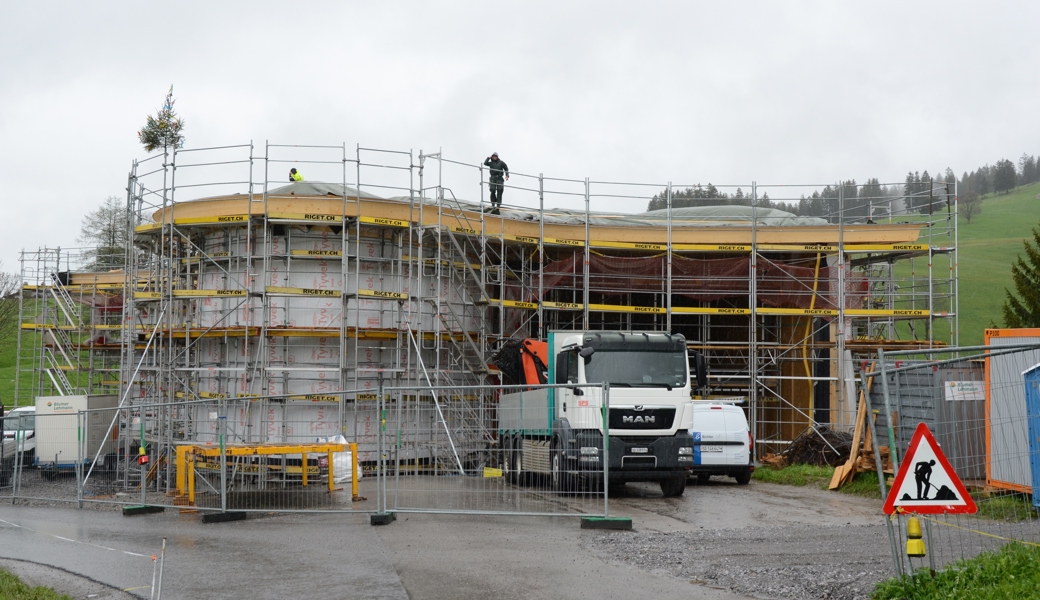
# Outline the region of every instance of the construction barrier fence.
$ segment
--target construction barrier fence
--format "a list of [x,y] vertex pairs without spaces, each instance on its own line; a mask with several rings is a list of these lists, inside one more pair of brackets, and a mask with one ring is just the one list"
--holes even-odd
[[[177,508],[185,511],[342,512],[384,513],[405,512],[606,516],[608,388],[598,385],[502,387],[498,386],[381,386],[376,395],[334,391],[317,400],[295,400],[290,397],[208,398],[162,404],[117,405],[117,397],[40,397],[36,416],[21,416],[4,426],[14,432],[0,456],[0,496],[16,500]],[[580,447],[565,448],[551,433],[551,390],[563,387],[582,399],[567,410],[570,422],[588,425]],[[75,398],[86,398],[105,407],[75,410]]]
[[[385,500],[392,511],[487,514],[607,516],[608,439],[609,388],[600,384],[572,385],[432,387],[385,387],[388,428],[384,453],[390,463]],[[552,416],[557,392],[564,389],[573,391],[580,400],[565,408],[569,426],[583,429],[573,438],[577,443],[566,442]]]
[[[1009,542],[1040,546],[1037,487],[1040,483],[1040,401],[1037,391],[1040,374],[1040,339],[988,337],[986,346],[945,348],[930,351],[880,352],[871,370],[864,370],[863,380],[875,378],[867,396],[873,418],[868,422],[879,445],[891,447],[892,474],[902,469],[918,489],[896,496],[934,500],[953,497],[928,477],[914,472],[924,463],[938,470],[930,461],[904,463],[915,429],[924,422],[978,510],[973,514],[955,514],[953,510],[930,514],[910,514],[898,508],[887,521],[896,575],[907,574],[922,568],[938,571],[957,561],[1000,549]],[[911,517],[916,518],[926,550],[925,556],[908,556],[907,535]],[[879,483],[883,498],[887,498],[895,478],[880,476]],[[878,471],[882,471],[880,453],[875,453]]]

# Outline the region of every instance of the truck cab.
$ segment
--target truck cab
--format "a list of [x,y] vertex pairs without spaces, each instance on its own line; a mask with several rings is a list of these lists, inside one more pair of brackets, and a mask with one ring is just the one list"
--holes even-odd
[[[690,406],[691,388],[686,343],[682,335],[651,332],[611,332],[550,333],[550,347],[555,347],[555,361],[550,366],[550,380],[558,383],[609,384],[608,431],[609,480],[614,483],[633,481],[660,481],[665,496],[677,496],[683,493],[688,468],[693,464],[692,410]],[[564,449],[576,445],[570,438],[588,436],[577,432],[600,429],[600,423],[590,423],[568,416],[567,409],[569,405],[602,407],[599,389],[591,388],[587,400],[574,394],[581,393],[580,388],[558,388],[553,390],[562,408],[553,428],[561,434]],[[568,471],[575,470],[577,456],[567,449],[563,453]],[[581,411],[583,417],[595,416],[593,411]]]
[[[499,435],[506,453],[507,471],[549,472],[554,489],[563,491],[573,488],[579,480],[592,481],[602,476],[605,463],[609,482],[658,481],[665,496],[680,496],[685,490],[687,476],[694,460],[690,372],[685,338],[681,335],[656,332],[585,331],[579,332],[550,332],[546,344],[548,382],[560,386],[502,395],[500,400]],[[609,385],[609,407],[604,406],[603,384]]]

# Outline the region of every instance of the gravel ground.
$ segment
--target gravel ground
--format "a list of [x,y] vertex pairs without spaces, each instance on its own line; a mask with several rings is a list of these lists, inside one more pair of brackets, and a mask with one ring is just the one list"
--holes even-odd
[[855,600],[868,598],[876,583],[891,576],[892,567],[887,535],[884,525],[787,525],[780,527],[754,527],[738,529],[711,529],[670,533],[648,532],[612,532],[586,537],[585,547],[607,560],[640,567],[658,573],[672,576],[758,598]]

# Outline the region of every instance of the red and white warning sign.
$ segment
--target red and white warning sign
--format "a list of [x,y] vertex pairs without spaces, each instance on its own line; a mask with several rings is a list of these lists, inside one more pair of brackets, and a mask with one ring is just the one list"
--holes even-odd
[[883,508],[886,515],[896,512],[927,514],[975,514],[977,507],[941,450],[933,435],[924,423],[920,423],[914,433]]

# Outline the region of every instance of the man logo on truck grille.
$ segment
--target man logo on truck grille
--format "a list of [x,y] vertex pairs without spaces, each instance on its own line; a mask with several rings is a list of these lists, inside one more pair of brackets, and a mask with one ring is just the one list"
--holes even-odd
[[628,423],[635,424],[655,424],[655,416],[622,416],[622,422],[628,424]]

